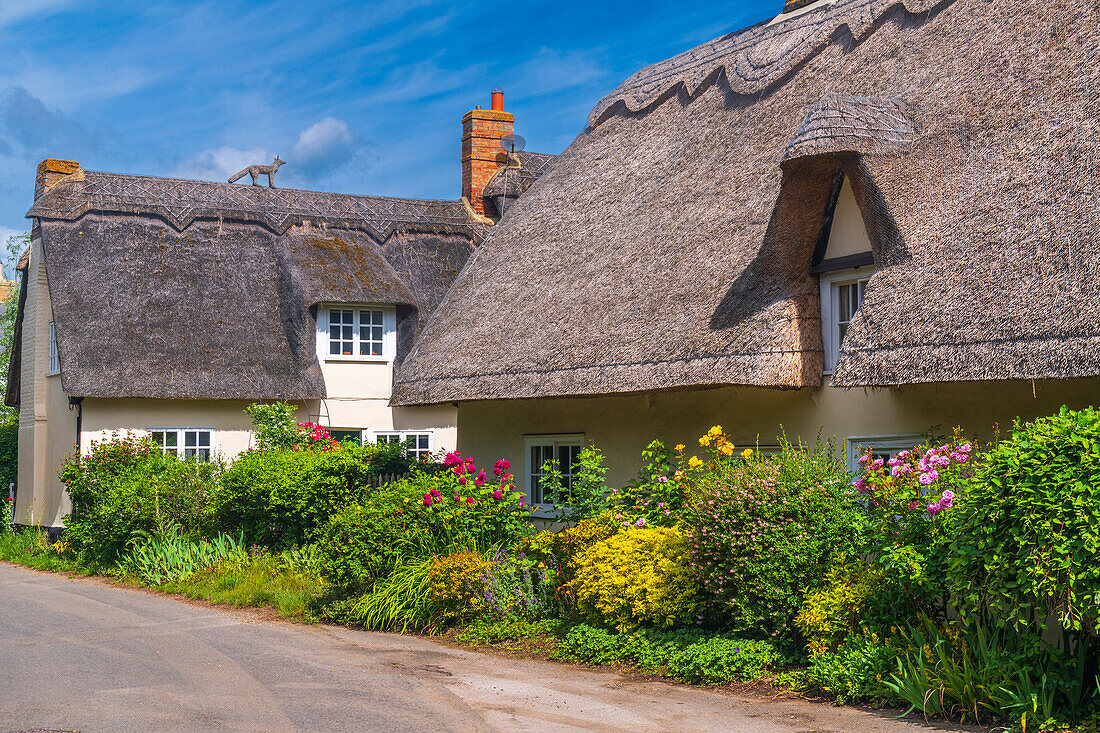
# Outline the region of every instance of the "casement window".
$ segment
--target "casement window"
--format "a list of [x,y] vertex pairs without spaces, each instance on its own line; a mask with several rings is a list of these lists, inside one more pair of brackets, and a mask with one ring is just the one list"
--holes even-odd
[[[530,502],[534,506],[548,509],[555,505],[568,505],[576,473],[579,454],[583,446],[584,438],[583,434],[526,436],[524,440],[525,455],[524,476],[524,488]],[[543,468],[547,461],[554,461],[562,475],[562,484],[566,496],[555,496],[543,486],[544,472]]]
[[872,457],[887,460],[893,457],[902,451],[910,449],[920,444],[924,439],[920,434],[905,434],[903,435],[873,436],[851,436],[847,438],[847,461],[849,472],[855,475],[861,470],[858,461],[867,448],[871,449]]
[[350,442],[359,445],[363,444],[363,430],[352,430],[328,429],[330,437],[338,443]]
[[155,446],[159,447],[163,453],[183,458],[192,458],[203,462],[211,460],[213,445],[213,429],[207,428],[149,428],[149,434]]
[[863,302],[867,284],[873,272],[873,267],[865,267],[852,270],[821,275],[821,303],[824,355],[824,373],[831,374],[835,368],[841,347],[850,323]]
[[57,346],[55,322],[49,322],[49,352],[48,375],[60,374],[60,361]]
[[431,431],[379,431],[374,434],[377,443],[389,443],[394,444],[401,443],[405,445],[407,455],[417,461],[429,459],[433,452],[432,435]]
[[325,360],[371,361],[392,361],[396,350],[396,311],[394,307],[378,306],[333,305],[320,307],[318,314],[318,348]]

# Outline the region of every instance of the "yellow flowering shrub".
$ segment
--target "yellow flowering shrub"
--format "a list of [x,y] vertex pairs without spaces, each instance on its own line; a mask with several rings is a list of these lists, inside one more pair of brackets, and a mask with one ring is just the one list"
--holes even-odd
[[481,609],[484,602],[485,578],[492,570],[492,563],[479,553],[467,551],[463,551],[432,558],[428,573],[429,593],[431,599],[439,608],[441,620],[445,622],[472,615]]
[[849,635],[857,632],[857,625],[868,602],[884,582],[884,577],[881,571],[857,564],[839,565],[832,568],[823,580],[822,586],[806,595],[801,610],[794,620],[795,625],[807,640],[807,649],[811,658],[823,653],[836,651]]
[[575,561],[577,571],[571,586],[576,595],[579,610],[592,620],[611,624],[621,631],[645,624],[665,628],[692,621],[697,604],[697,590],[689,563],[689,542],[676,527],[652,528],[632,528],[596,543],[578,555]]

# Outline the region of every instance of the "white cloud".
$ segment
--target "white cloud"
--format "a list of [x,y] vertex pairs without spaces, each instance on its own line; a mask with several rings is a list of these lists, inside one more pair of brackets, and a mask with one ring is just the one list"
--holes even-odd
[[274,156],[268,149],[259,147],[243,150],[228,145],[204,151],[180,164],[172,174],[177,177],[201,180],[224,181],[249,165],[270,163]]
[[328,117],[300,132],[287,163],[293,166],[295,172],[306,176],[323,175],[334,171],[351,160],[359,144],[345,121],[332,117]]

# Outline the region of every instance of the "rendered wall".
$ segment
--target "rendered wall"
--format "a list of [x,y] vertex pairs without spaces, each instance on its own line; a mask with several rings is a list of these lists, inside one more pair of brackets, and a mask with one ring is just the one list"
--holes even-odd
[[1100,404],[1100,379],[1043,381],[1032,382],[984,382],[919,385],[871,390],[849,390],[829,387],[795,390],[735,387],[582,398],[567,398],[460,403],[458,449],[485,465],[499,458],[508,458],[521,478],[524,470],[523,439],[524,435],[584,433],[586,441],[600,447],[607,456],[609,486],[624,486],[640,469],[640,451],[655,438],[671,444],[684,443],[689,451],[698,451],[698,437],[713,425],[720,424],[739,447],[774,444],[782,426],[789,439],[815,443],[819,434],[824,438],[838,436],[837,454],[845,460],[847,436],[885,436],[924,433],[935,425],[945,432],[957,425],[980,439],[989,439],[997,422],[1003,431],[1009,429],[1015,416],[1032,418],[1056,412],[1063,403],[1075,408]]

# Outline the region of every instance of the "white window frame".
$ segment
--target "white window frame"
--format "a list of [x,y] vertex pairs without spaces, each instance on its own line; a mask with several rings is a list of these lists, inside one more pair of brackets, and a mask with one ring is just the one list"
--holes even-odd
[[[408,445],[409,438],[418,438],[422,436],[427,436],[427,449],[413,446],[409,455],[414,456],[418,462],[427,456],[431,456],[435,451],[434,431],[430,430],[382,430],[380,431],[370,431],[369,440],[374,443],[387,442],[393,442]],[[398,440],[389,440],[396,437]]]
[[[162,427],[147,427],[148,436],[152,439],[154,433],[176,433],[175,455],[181,459],[187,458],[186,432],[205,433],[210,434],[209,446],[199,446],[197,434],[196,437],[195,456],[206,462],[214,459],[216,444],[216,430],[212,427],[204,426]],[[197,452],[203,448],[208,448],[209,454],[206,458],[201,458]],[[166,452],[163,445],[156,445],[162,453]]]
[[[378,363],[392,362],[396,355],[396,307],[388,305],[364,304],[323,303],[318,307],[317,322],[317,345],[318,357],[323,361],[369,362]],[[330,315],[332,310],[351,311],[354,315],[355,321],[352,327],[353,354],[331,354],[329,333]],[[360,316],[361,311],[378,311],[382,313],[382,353],[378,355],[369,354],[365,355],[356,353],[360,350],[360,331],[361,327]]]
[[870,279],[875,270],[873,266],[864,267],[822,274],[820,278],[820,288],[823,344],[824,352],[824,374],[829,375],[833,373],[838,359],[842,340],[839,333],[839,300],[840,286],[853,284]]
[[554,504],[545,502],[537,503],[532,500],[533,492],[533,473],[542,466],[532,466],[531,449],[537,446],[545,447],[552,446],[555,450],[561,446],[577,447],[581,449],[585,448],[585,437],[583,433],[566,434],[524,435],[523,472],[523,491],[534,509],[534,516],[550,516],[555,507]]
[[47,375],[56,375],[60,373],[60,363],[57,345],[55,321],[49,322],[49,357]]
[[847,463],[849,472],[854,475],[860,472],[859,458],[863,455],[865,448],[871,448],[873,453],[885,457],[892,457],[901,451],[908,450],[921,444],[924,440],[924,436],[917,434],[899,434],[895,435],[857,436],[850,436],[846,439],[847,449]]

